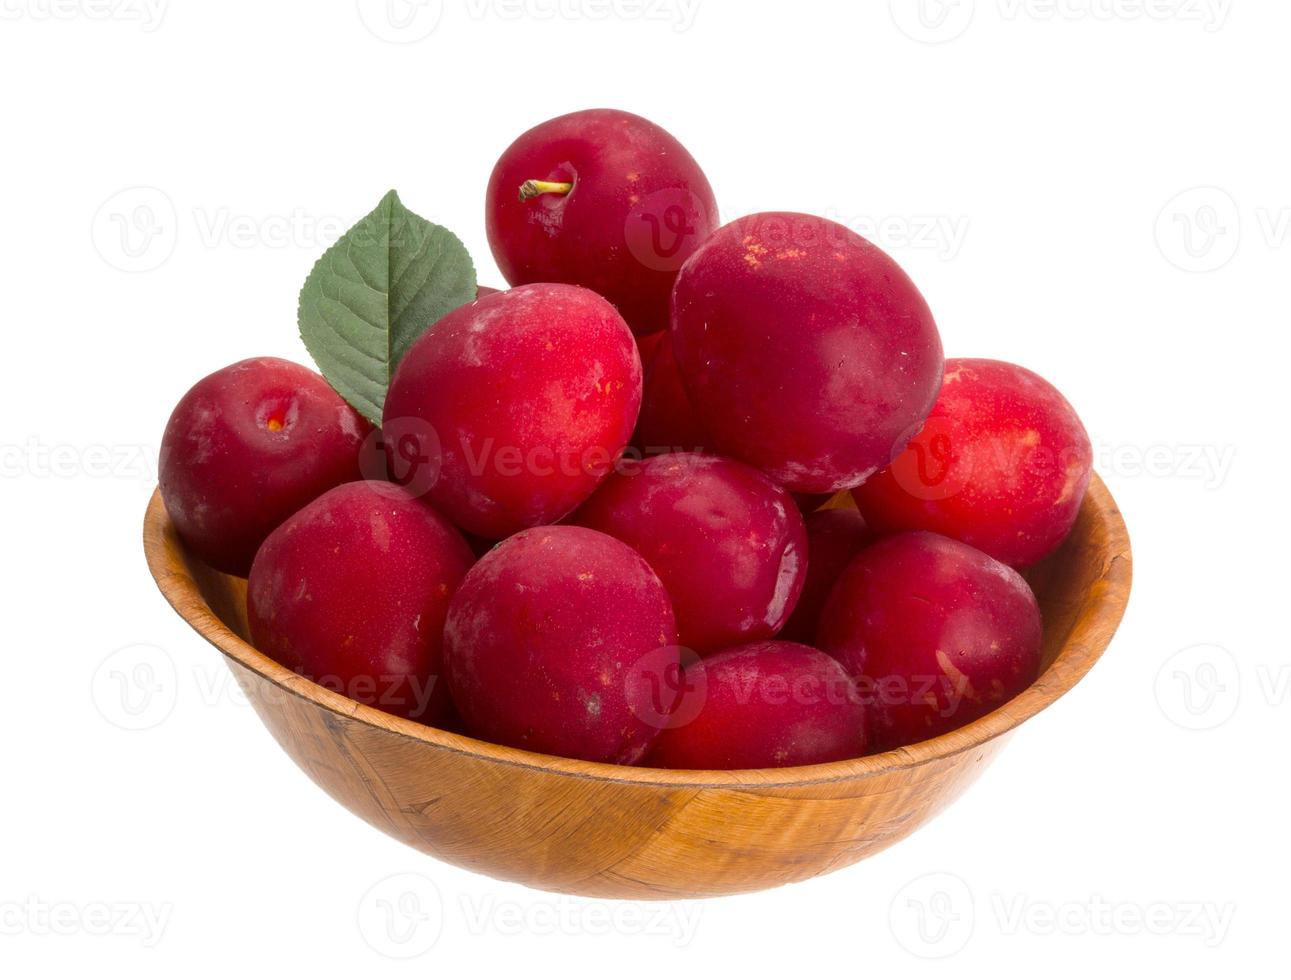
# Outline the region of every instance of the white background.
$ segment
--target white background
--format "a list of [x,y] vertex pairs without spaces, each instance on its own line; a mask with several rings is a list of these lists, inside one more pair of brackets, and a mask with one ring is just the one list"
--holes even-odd
[[[1285,373],[1291,201],[1287,66],[1291,5],[1250,0],[875,0],[858,3],[647,0],[447,0],[393,8],[412,18],[402,30],[386,19],[387,3],[0,0],[0,229],[4,648],[0,812],[0,975],[198,978],[307,972],[322,976],[929,976],[941,966],[1008,976],[1268,974],[1285,957],[1288,692]],[[488,283],[501,285],[484,240],[482,194],[494,159],[521,130],[558,113],[600,104],[634,110],[670,128],[705,166],[727,218],[765,208],[822,212],[879,241],[914,275],[937,315],[948,353],[1011,358],[1048,376],[1081,411],[1133,535],[1137,581],[1127,620],[1101,663],[1072,694],[1021,729],[996,764],[961,801],[904,844],[825,879],[749,897],[661,906],[567,900],[468,874],[406,850],[331,803],[281,752],[238,695],[219,658],[160,599],[145,569],[138,536],[162,428],[173,403],[201,375],[251,354],[307,359],[295,331],[296,290],[322,248],[394,186],[409,206],[459,232]],[[379,903],[408,893],[412,915],[391,938]]]

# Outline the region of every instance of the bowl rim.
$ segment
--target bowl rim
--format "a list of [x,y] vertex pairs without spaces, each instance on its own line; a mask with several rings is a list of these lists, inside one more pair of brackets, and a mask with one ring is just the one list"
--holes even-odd
[[142,538],[148,567],[163,597],[190,626],[224,655],[286,694],[303,699],[357,723],[450,752],[500,764],[575,778],[663,787],[712,788],[804,787],[859,778],[918,766],[969,751],[1009,732],[1071,690],[1101,656],[1123,616],[1131,590],[1132,560],[1128,531],[1106,484],[1094,473],[1081,508],[1091,508],[1104,536],[1101,573],[1092,585],[1060,652],[1035,682],[1011,701],[958,729],[912,745],[854,759],[796,767],[724,770],[671,770],[570,759],[492,743],[413,722],[364,705],[287,669],[238,636],[211,610],[177,553],[183,549],[157,488],[148,503]]

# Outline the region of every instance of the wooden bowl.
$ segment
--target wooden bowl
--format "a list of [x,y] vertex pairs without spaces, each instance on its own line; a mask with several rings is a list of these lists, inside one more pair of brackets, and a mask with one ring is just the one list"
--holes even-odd
[[357,703],[300,677],[254,649],[248,641],[244,580],[215,572],[186,553],[156,493],[145,514],[144,543],[149,567],[164,596],[194,629],[220,650],[261,719],[300,768],[332,797],[377,828],[426,854],[477,872],[551,891],[614,898],[658,899],[712,896],[757,890],[808,878],[852,864],[907,836],[958,796],[988,764],[1013,729],[1069,690],[1102,654],[1123,615],[1131,584],[1130,544],[1121,515],[1103,483],[1095,475],[1073,532],[1059,553],[1029,573],[1045,616],[1044,670],[1036,683],[1002,708],[958,730],[908,747],[849,761],[794,768],[727,771],[671,771],[575,761],[492,744],[407,721]]

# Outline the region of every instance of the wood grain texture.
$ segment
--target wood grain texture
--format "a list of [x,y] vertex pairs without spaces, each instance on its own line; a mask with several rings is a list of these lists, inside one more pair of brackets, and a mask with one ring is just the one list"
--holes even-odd
[[799,768],[729,771],[667,771],[566,760],[482,742],[410,722],[358,704],[298,676],[260,653],[247,642],[244,581],[214,572],[187,554],[155,493],[145,517],[144,542],[149,567],[166,599],[201,635],[223,652],[239,684],[276,740],[317,785],[368,823],[427,854],[474,871],[548,890],[600,897],[659,899],[709,896],[751,891],[809,878],[856,862],[907,836],[955,799],[991,760],[1013,729],[1074,686],[1104,651],[1119,623],[1131,592],[1131,553],[1126,527],[1105,485],[1095,475],[1071,538],[1055,556],[1029,572],[1045,617],[1044,670],[1037,682],[1007,705],[957,731],[908,747],[855,760]]

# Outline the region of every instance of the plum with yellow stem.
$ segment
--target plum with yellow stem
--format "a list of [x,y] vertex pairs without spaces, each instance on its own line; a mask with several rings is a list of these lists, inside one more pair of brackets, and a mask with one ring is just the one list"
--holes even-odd
[[689,152],[665,130],[640,116],[618,110],[594,109],[567,114],[539,124],[517,138],[499,158],[489,180],[486,198],[486,231],[496,262],[510,285],[561,281],[591,288],[613,302],[637,335],[649,335],[667,327],[669,297],[676,273],[686,259],[717,225],[717,205],[708,180]]

